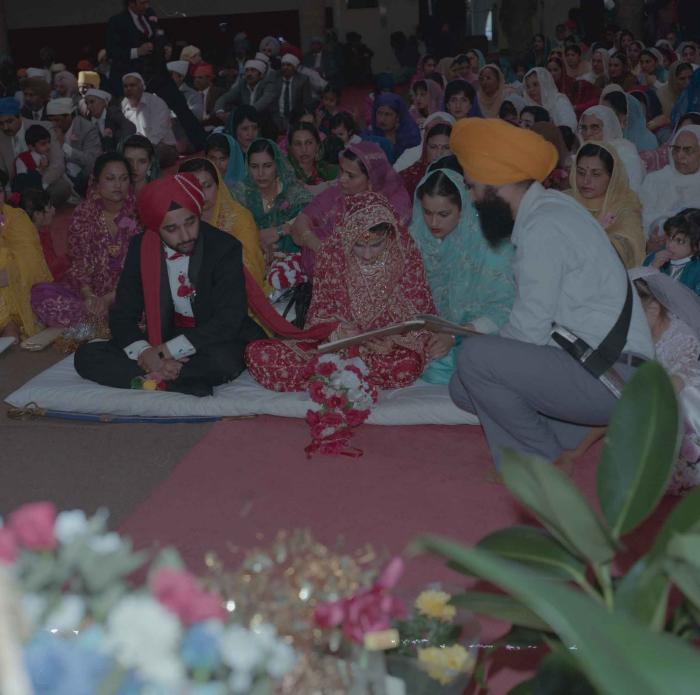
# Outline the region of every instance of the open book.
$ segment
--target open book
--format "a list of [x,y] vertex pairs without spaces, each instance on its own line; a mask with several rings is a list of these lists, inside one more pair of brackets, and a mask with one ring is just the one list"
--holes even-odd
[[413,331],[427,330],[436,333],[442,333],[465,336],[470,335],[480,335],[479,332],[468,329],[463,326],[447,321],[436,316],[420,314],[414,318],[378,329],[371,330],[351,337],[336,340],[321,344],[317,349],[322,354],[333,352],[378,338],[401,334]]

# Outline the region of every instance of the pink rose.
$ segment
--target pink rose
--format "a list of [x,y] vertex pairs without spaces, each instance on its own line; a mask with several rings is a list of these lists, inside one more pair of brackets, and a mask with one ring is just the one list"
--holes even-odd
[[338,395],[332,395],[328,400],[326,405],[330,409],[340,409],[344,407],[345,403],[345,398]]
[[151,588],[156,599],[165,607],[177,616],[185,626],[210,619],[224,619],[226,614],[222,604],[222,599],[217,593],[204,591],[200,586],[195,576],[185,570],[179,570],[171,568],[162,568],[155,573],[151,581]]
[[18,548],[12,531],[8,528],[0,527],[0,563],[9,564],[13,564],[17,558],[18,552]]
[[37,502],[23,505],[9,516],[8,527],[13,534],[19,546],[32,550],[53,550],[58,543],[54,533],[56,514],[55,506],[49,502]]
[[318,412],[312,410],[308,410],[305,418],[308,425],[313,426],[318,424],[320,420],[320,416]]
[[391,628],[393,619],[404,616],[403,604],[399,600],[375,587],[369,591],[363,593],[350,600],[346,606],[346,618],[343,625],[343,632],[348,638],[357,643],[362,644],[366,633],[384,630]]
[[318,364],[317,372],[320,376],[327,377],[331,376],[336,370],[336,366],[330,362],[322,362]]
[[345,421],[343,417],[340,413],[333,411],[327,411],[321,414],[320,420],[320,424],[326,427],[338,428],[345,424]]
[[317,403],[321,404],[325,402],[325,389],[323,383],[319,381],[312,381],[309,385],[309,394],[312,400]]

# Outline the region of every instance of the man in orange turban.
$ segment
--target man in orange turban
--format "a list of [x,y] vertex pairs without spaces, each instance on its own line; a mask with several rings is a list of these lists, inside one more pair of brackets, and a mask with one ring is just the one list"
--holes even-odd
[[[462,167],[486,239],[495,247],[509,238],[517,250],[513,265],[517,294],[508,322],[497,335],[469,338],[461,344],[449,390],[457,406],[478,415],[497,466],[504,449],[542,456],[554,462],[565,450],[574,450],[593,426],[606,426],[616,399],[599,378],[612,368],[625,381],[641,363],[655,354],[643,310],[628,281],[626,271],[599,222],[572,198],[540,184],[557,165],[556,148],[537,134],[500,120],[471,118],[459,121],[453,128],[450,144]],[[566,327],[589,351],[584,361],[573,358],[553,336],[554,326]]]
[[[147,185],[138,198],[138,212],[146,233],[134,238],[129,247],[110,317],[111,341],[83,345],[75,354],[75,369],[84,378],[117,388],[136,388],[149,381],[164,389],[199,396],[211,395],[213,387],[235,378],[244,370],[243,350],[249,341],[264,337],[264,332],[248,317],[241,244],[235,238],[200,220],[204,198],[200,184],[192,173],[163,177]],[[145,313],[146,331],[140,324]]]

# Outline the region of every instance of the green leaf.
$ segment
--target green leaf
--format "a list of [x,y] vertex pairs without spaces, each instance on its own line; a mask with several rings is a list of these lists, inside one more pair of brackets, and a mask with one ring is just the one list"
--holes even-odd
[[617,585],[615,589],[615,607],[647,625],[653,630],[659,632],[663,630],[666,617],[667,602],[670,589],[670,582],[664,570],[663,563],[659,561],[650,560],[648,556],[644,556],[632,567]]
[[509,489],[538,519],[569,552],[594,564],[606,563],[615,556],[616,547],[608,531],[575,485],[553,465],[538,457],[526,456],[511,451],[504,454],[502,461],[501,472],[505,483]]
[[650,558],[655,558],[665,553],[668,544],[674,534],[686,533],[695,527],[700,525],[700,487],[696,487],[683,498],[672,510],[666,518],[662,527],[656,537],[652,547],[648,554]]
[[700,534],[675,535],[668,545],[667,552],[667,558],[664,565],[670,577],[687,598],[696,608],[700,608]]
[[626,386],[611,418],[598,470],[597,486],[601,510],[611,526],[613,535],[616,539],[635,528],[655,509],[665,492],[677,457],[680,440],[679,407],[671,380],[661,365],[655,362],[649,362],[640,367]]
[[537,695],[535,688],[535,677],[522,682],[510,690],[506,695]]
[[511,647],[523,648],[527,647],[540,646],[545,644],[545,636],[541,630],[536,630],[516,625],[514,625],[506,634],[496,640],[493,644],[493,650],[505,647]]
[[508,596],[498,594],[470,591],[452,596],[451,603],[456,606],[467,609],[475,613],[489,616],[517,625],[537,630],[551,630],[547,624],[541,620],[531,611],[524,606]]
[[547,581],[517,564],[480,549],[463,547],[451,541],[435,537],[424,537],[417,542],[420,547],[460,563],[476,575],[506,591],[550,625],[564,643],[572,646],[571,655],[594,687],[601,693],[615,695],[630,693],[637,695],[657,695],[669,693],[676,695],[696,695],[700,676],[700,659],[697,651],[675,637],[642,629],[640,623],[623,613],[612,613],[580,592],[564,584]]
[[539,666],[533,681],[533,692],[539,695],[597,695],[595,690],[586,677],[581,672],[576,661],[566,649],[562,646],[545,656]]
[[519,562],[540,570],[552,578],[561,579],[568,581],[585,582],[586,565],[576,557],[570,553],[550,535],[541,529],[531,526],[521,525],[499,530],[485,537],[479,542],[477,547],[496,553],[504,558]]

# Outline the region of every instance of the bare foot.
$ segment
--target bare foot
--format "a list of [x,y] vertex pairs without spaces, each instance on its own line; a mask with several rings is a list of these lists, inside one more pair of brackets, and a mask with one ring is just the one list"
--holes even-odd
[[14,321],[10,321],[4,328],[0,333],[0,337],[10,337],[15,339],[15,343],[20,343],[20,331],[18,326]]

